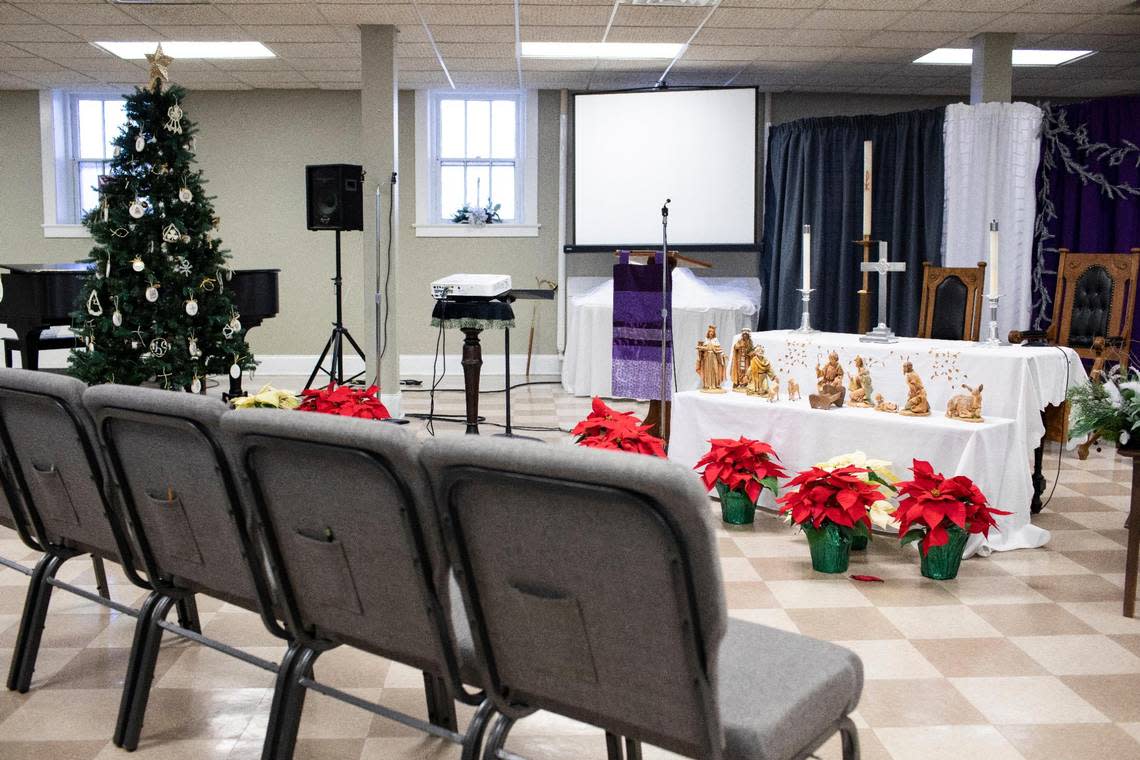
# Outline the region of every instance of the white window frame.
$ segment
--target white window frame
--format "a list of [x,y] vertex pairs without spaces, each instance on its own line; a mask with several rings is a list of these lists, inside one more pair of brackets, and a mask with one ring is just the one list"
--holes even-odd
[[437,214],[439,186],[438,128],[437,117],[439,100],[458,95],[455,91],[417,90],[415,99],[416,171],[416,218],[415,231],[417,237],[537,237],[539,231],[537,174],[538,154],[538,95],[536,89],[524,92],[478,91],[458,93],[463,98],[509,97],[518,101],[518,146],[516,162],[516,206],[518,217],[515,222],[489,224],[482,227],[445,221]]
[[72,217],[62,213],[64,209],[73,209],[78,202],[78,162],[82,157],[73,155],[76,137],[78,115],[75,105],[78,100],[86,98],[105,100],[121,97],[120,93],[109,91],[84,91],[56,90],[40,92],[40,126],[44,221],[42,226],[45,238],[90,238],[88,230],[79,222],[61,221]]

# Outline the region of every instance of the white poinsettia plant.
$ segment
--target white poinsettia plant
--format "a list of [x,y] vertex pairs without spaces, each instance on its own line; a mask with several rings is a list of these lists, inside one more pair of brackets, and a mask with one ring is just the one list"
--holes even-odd
[[897,529],[898,523],[894,515],[897,506],[890,500],[897,494],[894,484],[901,480],[891,469],[891,461],[868,457],[862,450],[839,455],[816,464],[819,468],[830,471],[843,467],[852,466],[866,470],[860,477],[865,481],[875,484],[882,495],[881,499],[873,503],[867,510],[872,523],[876,527],[889,530]]

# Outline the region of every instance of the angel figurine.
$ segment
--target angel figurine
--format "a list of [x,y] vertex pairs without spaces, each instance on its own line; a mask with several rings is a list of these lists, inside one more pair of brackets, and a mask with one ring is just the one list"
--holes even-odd
[[738,339],[734,344],[732,350],[731,378],[733,390],[737,392],[747,392],[748,377],[751,355],[754,348],[749,329],[743,329]]
[[930,416],[930,407],[922,380],[914,370],[911,361],[903,363],[903,373],[906,381],[908,392],[907,400],[900,414],[907,416]]
[[715,325],[709,325],[705,340],[697,342],[697,353],[696,372],[699,376],[701,381],[701,391],[705,393],[724,393],[722,386],[725,380],[726,372],[726,361],[724,352],[717,337],[717,331]]
[[848,405],[867,408],[872,406],[871,402],[873,391],[872,381],[869,369],[866,366],[863,358],[857,355],[854,360],[854,367],[848,387],[850,394],[848,398]]

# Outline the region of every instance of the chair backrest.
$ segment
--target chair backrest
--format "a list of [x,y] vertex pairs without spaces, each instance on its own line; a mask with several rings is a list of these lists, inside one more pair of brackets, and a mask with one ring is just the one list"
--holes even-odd
[[136,535],[142,564],[157,585],[202,592],[263,613],[272,607],[265,578],[259,570],[259,554],[250,540],[239,489],[223,447],[219,423],[227,407],[217,399],[163,390],[104,384],[87,389],[83,401],[94,419],[110,465],[120,485],[124,511]]
[[91,420],[81,400],[87,386],[79,380],[63,375],[28,370],[0,369],[0,446],[10,465],[7,475],[12,495],[21,505],[29,529],[39,543],[89,551],[130,564],[131,553],[128,535],[110,498],[105,466]]
[[1130,345],[1136,298],[1137,275],[1140,264],[1140,249],[1134,249],[1129,253],[1077,253],[1061,248],[1052,322],[1049,329],[1050,337],[1059,344],[1073,348],[1081,356],[1088,359],[1096,358],[1093,346],[1095,339],[1121,337],[1126,348]]
[[228,412],[221,425],[235,443],[249,483],[255,519],[269,565],[278,582],[282,615],[299,639],[309,637],[345,643],[439,675],[458,687],[455,649],[446,615],[447,566],[428,488],[419,463],[416,439],[393,425],[326,415],[253,409]]
[[692,757],[719,758],[723,740],[716,697],[716,657],[726,624],[725,602],[707,495],[694,474],[672,463],[638,455],[456,436],[429,440],[422,454],[471,626],[473,643],[486,671],[484,687],[502,712],[545,709]]
[[924,261],[923,266],[923,280],[918,337],[930,339],[963,340],[979,340],[986,263],[980,261],[976,267],[935,267]]

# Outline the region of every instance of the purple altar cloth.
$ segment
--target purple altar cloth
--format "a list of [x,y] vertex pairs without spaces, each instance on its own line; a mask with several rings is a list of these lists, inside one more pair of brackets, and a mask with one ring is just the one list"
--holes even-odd
[[[629,251],[622,251],[619,263],[614,266],[612,391],[615,396],[646,400],[661,399],[662,286],[662,266],[660,254],[655,260],[644,265],[629,264]],[[666,401],[671,397],[672,383],[671,282],[664,297],[669,315],[666,321],[666,340],[667,364]]]

